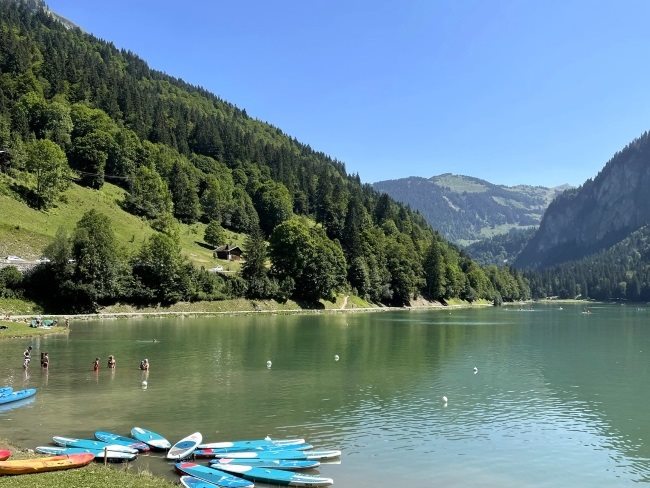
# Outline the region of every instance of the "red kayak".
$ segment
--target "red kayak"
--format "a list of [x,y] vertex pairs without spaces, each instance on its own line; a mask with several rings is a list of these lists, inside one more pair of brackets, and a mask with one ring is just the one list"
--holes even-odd
[[0,461],[4,461],[8,459],[11,455],[11,451],[7,450],[0,450]]

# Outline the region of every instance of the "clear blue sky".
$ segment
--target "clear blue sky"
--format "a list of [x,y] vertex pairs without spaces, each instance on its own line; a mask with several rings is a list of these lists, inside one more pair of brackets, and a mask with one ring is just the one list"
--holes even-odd
[[414,175],[427,177],[444,172],[472,175],[503,184],[577,185],[596,174],[615,152],[650,127],[650,2],[645,0],[597,1],[487,1],[279,0],[180,1],[158,0],[49,0],[50,7],[91,33],[138,54],[153,67],[206,88],[247,111],[249,115],[274,124],[297,139],[346,163],[349,172],[358,172],[365,183]]

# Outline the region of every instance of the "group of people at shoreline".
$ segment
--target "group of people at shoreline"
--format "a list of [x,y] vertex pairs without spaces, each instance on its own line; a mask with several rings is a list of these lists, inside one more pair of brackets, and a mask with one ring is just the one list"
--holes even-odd
[[[31,345],[25,349],[23,356],[23,367],[26,371],[29,366],[31,361],[31,353],[33,349]],[[41,352],[41,367],[45,369],[49,369],[49,356],[48,352]],[[116,360],[114,355],[109,355],[107,366],[110,369],[116,369]],[[147,357],[140,362],[139,369],[145,371],[149,371],[149,361]],[[98,356],[92,364],[93,371],[98,372],[100,368],[100,358]]]

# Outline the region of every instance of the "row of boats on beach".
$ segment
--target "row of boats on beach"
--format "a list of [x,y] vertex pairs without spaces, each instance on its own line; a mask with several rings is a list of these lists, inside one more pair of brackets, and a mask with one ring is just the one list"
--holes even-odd
[[[139,427],[133,427],[130,438],[109,432],[99,431],[94,433],[95,440],[56,436],[52,438],[54,445],[37,447],[35,451],[52,457],[11,461],[0,461],[0,475],[31,473],[73,468],[84,466],[94,459],[106,462],[132,461],[140,454],[153,450],[166,451],[165,458],[175,463],[174,467],[181,476],[181,484],[188,488],[252,488],[256,482],[293,486],[314,487],[332,485],[333,479],[314,474],[308,474],[297,471],[312,470],[320,466],[321,461],[339,458],[342,452],[338,450],[317,450],[303,439],[287,439],[277,440],[267,437],[263,439],[205,443],[201,434],[196,432],[173,444],[158,433]],[[204,465],[198,460],[208,460]]]

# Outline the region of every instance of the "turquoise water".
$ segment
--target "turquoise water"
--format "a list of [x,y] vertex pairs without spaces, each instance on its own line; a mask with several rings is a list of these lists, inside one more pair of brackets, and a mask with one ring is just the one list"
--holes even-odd
[[[126,435],[135,424],[158,431],[173,441],[199,430],[207,441],[271,437],[304,437],[318,448],[342,449],[341,464],[323,465],[318,472],[335,480],[335,486],[490,487],[626,486],[650,481],[650,423],[646,417],[650,402],[650,310],[633,306],[598,306],[585,316],[580,306],[533,306],[532,312],[512,308],[329,315],[140,319],[72,323],[70,335],[0,342],[0,384],[40,388],[35,400],[17,409],[0,408],[0,435],[28,448],[48,443],[52,435],[88,437],[96,430],[110,430]],[[143,456],[133,465],[177,480],[170,467],[159,455]],[[22,369],[22,352],[29,343],[34,347],[36,361],[26,374]],[[47,374],[36,367],[40,351],[49,351],[51,368]],[[117,370],[111,371],[105,367],[109,353],[117,357]],[[152,364],[148,375],[137,368],[145,356]],[[91,366],[95,356],[101,357],[102,369],[94,374]]]

